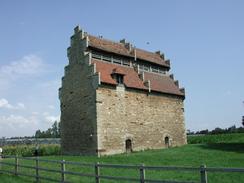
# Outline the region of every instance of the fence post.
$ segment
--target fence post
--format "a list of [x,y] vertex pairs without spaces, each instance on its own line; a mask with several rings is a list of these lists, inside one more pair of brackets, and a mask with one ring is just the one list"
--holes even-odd
[[62,183],[65,182],[65,160],[62,160],[61,163],[61,181]]
[[18,174],[18,170],[19,162],[18,155],[16,155],[15,158],[15,173],[16,177]]
[[35,160],[36,162],[36,182],[39,182],[39,159],[37,156]]
[[201,183],[207,183],[207,176],[206,165],[201,165],[200,168],[200,173]]
[[140,173],[140,183],[145,183],[145,173],[144,164],[143,164],[139,167]]
[[99,179],[100,171],[99,163],[98,161],[95,165],[95,181],[96,183],[100,183],[100,177]]

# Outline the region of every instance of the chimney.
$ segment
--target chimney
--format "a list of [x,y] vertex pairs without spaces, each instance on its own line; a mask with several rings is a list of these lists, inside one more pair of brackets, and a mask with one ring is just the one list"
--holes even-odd
[[174,80],[174,76],[175,75],[171,74],[168,76],[173,80]]
[[181,91],[184,95],[185,93],[185,88],[180,88],[180,93]]
[[119,43],[126,44],[126,39],[123,39],[119,41],[121,42]]
[[74,33],[78,33],[80,30],[80,26],[78,24],[74,29]]
[[161,55],[161,51],[159,50],[155,52],[157,55]]
[[159,56],[164,60],[165,58],[165,57],[163,53]]
[[165,63],[170,66],[170,60],[168,59],[169,60],[165,60]]
[[131,45],[128,41],[128,43],[125,43],[125,46],[131,53],[132,49],[132,43]]
[[175,81],[174,82],[177,87],[179,87],[179,81],[177,80]]

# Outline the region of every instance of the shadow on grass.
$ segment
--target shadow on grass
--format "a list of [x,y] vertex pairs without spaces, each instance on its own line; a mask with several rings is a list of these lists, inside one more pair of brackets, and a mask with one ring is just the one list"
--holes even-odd
[[214,143],[212,144],[203,144],[202,143],[201,148],[208,149],[218,150],[225,151],[229,151],[233,152],[244,153],[244,143]]

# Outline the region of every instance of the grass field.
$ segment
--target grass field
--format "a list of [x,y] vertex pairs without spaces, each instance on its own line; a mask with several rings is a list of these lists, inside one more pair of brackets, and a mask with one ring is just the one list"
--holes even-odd
[[[204,163],[207,167],[244,167],[244,143],[222,143],[220,144],[204,144],[184,145],[186,146],[162,150],[151,150],[142,152],[138,152],[127,155],[126,154],[110,156],[100,158],[85,156],[50,156],[42,157],[43,159],[56,160],[60,160],[64,159],[67,161],[83,162],[92,163],[98,162],[102,163],[123,164],[139,164],[165,166],[189,166],[198,167]],[[146,171],[146,177],[149,178],[170,180],[199,181],[199,172],[188,172],[166,171]],[[244,174],[236,173],[208,173],[209,183],[239,183],[244,182]],[[133,170],[115,169],[102,169],[100,174],[104,175],[121,176],[126,176],[138,178],[138,171]],[[23,183],[33,182],[34,179],[22,177],[17,177],[5,175],[0,175],[0,182]],[[84,168],[72,165],[67,165],[65,170],[86,173],[94,173],[94,168]],[[67,179],[73,182],[82,182],[86,183],[95,182],[93,178],[81,178],[74,176],[67,176]],[[59,165],[41,162],[40,167],[61,169]],[[57,174],[48,172],[41,172],[41,175],[56,178],[61,176]],[[30,173],[34,174],[34,170],[21,169],[21,172]],[[30,161],[25,160],[21,160],[20,164],[31,165]],[[102,183],[110,183],[115,181],[103,180]]]
[[202,144],[219,143],[244,143],[244,133],[231,133],[229,134],[208,135],[198,135],[188,136],[188,144]]

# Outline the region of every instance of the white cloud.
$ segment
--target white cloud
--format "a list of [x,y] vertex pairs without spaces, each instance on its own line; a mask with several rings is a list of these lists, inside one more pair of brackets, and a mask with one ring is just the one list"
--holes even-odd
[[60,117],[59,115],[51,115],[48,113],[39,113],[33,112],[29,115],[17,115],[13,114],[7,115],[0,115],[0,138],[4,136],[6,137],[17,136],[25,136],[32,135],[34,134],[36,130],[40,129],[41,130],[46,130],[51,127],[51,126],[55,121],[59,121]]
[[18,60],[10,62],[9,64],[0,66],[0,90],[7,89],[11,84],[11,83],[19,78],[23,78],[25,76],[36,75],[44,71],[45,64],[41,58],[33,54],[29,54],[31,55],[27,55]]
[[17,103],[17,105],[15,106],[9,103],[7,99],[3,98],[1,98],[0,101],[0,108],[13,109],[24,109],[25,107],[26,106],[22,103]]
[[14,115],[12,114],[8,116],[0,116],[0,125],[2,126],[4,125],[6,129],[10,127],[12,129],[16,129],[22,127],[27,126],[31,124],[36,124],[37,122],[37,120],[35,118],[31,117],[27,118],[23,116],[19,115]]
[[19,60],[12,62],[8,65],[5,65],[0,68],[0,73],[11,77],[15,77],[16,75],[35,74],[41,71],[44,65],[42,59],[39,57],[35,55],[32,54],[30,55],[25,56]]
[[11,109],[13,106],[9,104],[9,103],[6,99],[2,98],[1,100],[0,98],[0,108],[4,108]]
[[45,112],[44,111],[43,116],[45,120],[45,122],[50,123],[52,123],[56,121],[60,121],[60,115],[56,115],[55,117],[55,115],[51,115],[47,112]]

